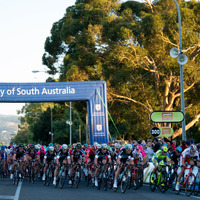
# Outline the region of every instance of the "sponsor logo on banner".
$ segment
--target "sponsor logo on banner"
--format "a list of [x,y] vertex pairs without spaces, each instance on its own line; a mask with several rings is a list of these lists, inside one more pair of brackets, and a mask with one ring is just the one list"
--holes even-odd
[[162,134],[167,135],[171,135],[171,129],[169,128],[163,128],[162,130]]
[[94,126],[94,131],[93,136],[96,137],[101,137],[106,135],[105,132],[105,124],[94,124],[93,128]]
[[162,120],[173,120],[173,113],[169,112],[170,113],[165,112],[167,113],[162,113]]
[[101,131],[102,129],[102,125],[97,125],[96,128],[97,126],[97,131]]
[[103,108],[102,108],[101,104],[95,104],[95,109],[93,113],[93,116],[104,116]]
[[99,111],[101,110],[101,104],[96,104],[95,107],[96,110]]

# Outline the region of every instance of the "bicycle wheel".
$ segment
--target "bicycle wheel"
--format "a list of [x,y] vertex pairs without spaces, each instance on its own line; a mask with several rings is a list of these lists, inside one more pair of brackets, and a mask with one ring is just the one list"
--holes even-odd
[[16,182],[16,176],[14,172],[13,177],[13,182],[12,180],[13,184],[14,186]]
[[198,195],[199,191],[199,182],[197,182],[195,181],[193,194],[196,195]]
[[75,188],[77,189],[79,185],[80,181],[80,174],[77,174],[80,172],[76,172],[74,184],[75,184]]
[[107,178],[104,178],[103,181],[103,186],[105,192],[107,189]]
[[139,169],[139,173],[138,171],[139,175],[139,187],[142,187],[143,185],[143,169]]
[[54,171],[50,170],[48,175],[47,186],[51,185],[50,184],[53,180],[53,172]]
[[60,176],[57,176],[56,179],[56,183],[54,187],[56,188],[58,185],[60,181]]
[[91,181],[91,174],[88,174],[86,182],[86,186],[90,186],[89,185]]
[[121,181],[121,192],[124,193],[125,193],[128,185],[128,178],[127,173],[123,173]]
[[137,190],[139,187],[139,181],[138,172],[134,171],[133,176],[133,186],[134,190]]
[[61,176],[60,178],[59,185],[61,189],[63,188],[65,183],[66,177],[65,176]]
[[162,173],[161,171],[161,179],[159,185],[159,189],[163,194],[167,189],[167,174],[164,170]]
[[[157,174],[153,174],[153,171],[150,176],[150,189],[153,193],[155,191],[157,182],[156,179],[157,181]],[[151,181],[152,179],[152,175],[154,178],[153,179],[155,180]]]
[[31,181],[33,185],[35,181],[35,175],[32,171],[31,177]]
[[185,192],[187,196],[189,196],[193,193],[194,189],[195,181],[196,179],[194,174],[192,172],[188,178],[187,176],[187,180],[185,184]]

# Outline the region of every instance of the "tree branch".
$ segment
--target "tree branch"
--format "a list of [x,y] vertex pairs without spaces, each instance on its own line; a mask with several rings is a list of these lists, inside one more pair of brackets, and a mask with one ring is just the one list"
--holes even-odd
[[112,93],[110,93],[111,95],[119,99],[124,99],[135,103],[144,107],[149,113],[153,112],[152,108],[150,108],[144,104],[131,98],[125,96],[119,95]]
[[[195,123],[199,121],[200,115],[200,113],[198,113],[193,120],[186,125],[185,128],[187,130],[192,127]],[[173,138],[177,138],[176,137],[181,135],[182,133],[182,128],[180,128],[174,132],[173,137]]]

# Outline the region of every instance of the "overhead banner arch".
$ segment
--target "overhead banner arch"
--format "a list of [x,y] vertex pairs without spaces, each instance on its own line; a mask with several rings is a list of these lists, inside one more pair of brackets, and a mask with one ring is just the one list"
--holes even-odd
[[107,143],[109,141],[108,126],[107,100],[107,90],[105,81],[84,81],[82,82],[56,82],[34,83],[0,83],[0,102],[4,102],[19,103],[27,102],[31,103],[36,102],[48,102],[71,101],[88,101],[88,112],[89,136],[90,144],[93,144],[95,142]]

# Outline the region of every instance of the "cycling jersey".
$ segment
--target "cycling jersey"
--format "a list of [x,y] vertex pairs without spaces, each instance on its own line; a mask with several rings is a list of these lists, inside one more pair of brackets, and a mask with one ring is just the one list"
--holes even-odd
[[4,152],[0,154],[0,158],[2,159],[6,159],[7,158],[7,154]]
[[38,154],[37,150],[31,151],[29,148],[26,153],[28,155],[33,159],[35,159]]
[[133,157],[133,151],[131,151],[128,155],[125,148],[124,148],[122,149],[121,149],[118,155],[118,158],[120,158],[120,162],[126,163],[125,162],[129,159],[133,159],[131,160],[135,159]]
[[174,162],[175,165],[179,165],[178,164],[180,160],[180,156],[176,154],[176,151],[174,151],[169,154],[170,159]]
[[199,159],[199,154],[197,150],[194,154],[191,154],[190,151],[190,147],[189,147],[183,151],[180,158],[180,164],[182,164],[182,159],[185,159],[185,164],[187,162],[188,163],[191,161],[189,160],[198,161]]
[[56,153],[54,151],[53,154],[50,154],[49,151],[47,152],[46,153],[44,157],[45,158],[47,163],[49,163],[53,161],[56,157]]
[[[154,155],[152,158],[152,160],[153,162],[155,158],[157,162],[155,163],[160,164],[164,164],[164,161],[170,161],[170,159],[168,154],[167,152],[164,156],[162,153],[162,150],[158,150]],[[155,164],[154,161],[153,164]]]
[[99,159],[98,160],[98,162],[102,161],[102,159],[106,159],[111,158],[110,152],[111,151],[107,150],[104,152],[103,153],[102,149],[98,149],[95,154],[95,158]]
[[93,162],[95,158],[95,150],[92,150],[90,147],[87,152],[86,162],[88,163],[88,158],[92,159],[91,160],[91,162]]
[[26,156],[26,151],[25,150],[21,151],[19,151],[19,148],[17,148],[14,153],[15,155],[16,153],[16,159],[19,159],[24,157],[25,154]]
[[38,154],[40,157],[40,162],[43,162],[44,157],[46,153],[46,151],[43,151],[43,153],[40,149],[38,152]]
[[62,150],[58,153],[57,158],[61,164],[63,161],[64,160],[68,160],[66,159],[71,157],[70,156],[68,149],[67,152],[63,153],[65,152],[62,152]]
[[71,157],[73,154],[73,161],[76,162],[83,157],[85,157],[85,155],[83,151],[82,150],[78,151],[75,149],[73,149],[71,153]]

